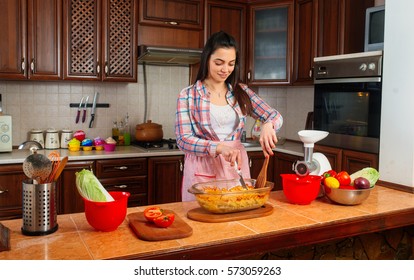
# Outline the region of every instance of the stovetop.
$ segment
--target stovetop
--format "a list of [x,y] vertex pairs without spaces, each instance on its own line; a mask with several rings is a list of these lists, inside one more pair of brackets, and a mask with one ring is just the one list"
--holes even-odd
[[131,144],[131,145],[136,146],[150,150],[163,150],[168,149],[172,150],[174,149],[178,149],[175,139],[170,138],[168,139],[162,139],[161,141],[151,142],[132,141]]

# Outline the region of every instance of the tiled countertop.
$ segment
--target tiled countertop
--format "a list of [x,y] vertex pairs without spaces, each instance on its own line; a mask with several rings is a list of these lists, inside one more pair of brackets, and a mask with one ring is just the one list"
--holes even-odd
[[[172,210],[193,228],[193,234],[189,237],[180,239],[152,242],[140,240],[129,227],[127,218],[115,232],[96,232],[87,222],[83,213],[70,214],[58,216],[59,231],[49,235],[38,237],[23,236],[20,230],[22,223],[21,219],[2,221],[0,222],[11,230],[11,251],[0,252],[0,259],[73,259],[78,260],[101,259],[149,259],[153,258],[170,259],[220,259],[241,257],[257,253],[320,242],[410,225],[414,224],[414,194],[376,186],[366,201],[356,206],[343,206],[330,203],[328,199],[323,197],[314,201],[309,205],[295,205],[288,203],[282,191],[272,192],[269,202],[275,209],[270,216],[223,223],[205,223],[187,219],[187,212],[199,205],[195,202],[184,202],[164,204],[163,208]],[[128,208],[128,213],[143,211],[145,207]]]
[[[110,159],[144,157],[162,156],[185,155],[182,151],[176,149],[170,150],[166,149],[162,150],[148,150],[133,146],[117,146],[115,151],[111,152],[103,151],[84,151],[72,152],[66,149],[57,149],[61,157],[68,156],[69,161],[85,160]],[[26,157],[30,155],[30,150],[19,150],[15,149],[11,152],[0,153],[0,164],[6,164],[23,163]],[[285,145],[278,145],[275,150],[275,152],[280,152],[294,155],[303,156],[303,147],[301,143],[286,141]],[[261,151],[261,146],[253,147],[246,147],[246,151]],[[39,150],[38,153],[48,155],[54,150]]]

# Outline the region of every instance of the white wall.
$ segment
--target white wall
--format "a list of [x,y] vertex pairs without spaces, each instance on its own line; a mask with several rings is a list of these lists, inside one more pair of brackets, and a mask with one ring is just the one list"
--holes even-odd
[[380,158],[379,169],[381,176],[381,180],[409,186],[414,186],[414,93],[413,73],[414,57],[413,53],[414,47],[414,35],[413,31],[414,21],[413,13],[414,9],[414,1],[410,0],[398,0],[400,1],[386,0],[385,24],[383,86],[380,152]]

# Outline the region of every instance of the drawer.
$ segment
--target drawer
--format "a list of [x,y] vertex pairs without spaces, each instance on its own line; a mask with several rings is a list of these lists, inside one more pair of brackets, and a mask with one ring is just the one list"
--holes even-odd
[[135,158],[131,159],[125,159],[103,160],[96,160],[96,171],[95,173],[98,179],[105,178],[109,178],[133,176],[147,175],[147,158]]
[[147,180],[147,176],[136,176],[134,177],[117,178],[103,179],[100,180],[101,184],[105,187],[106,190],[111,191],[123,191],[128,192],[131,194],[128,200],[128,206],[131,207],[135,206],[148,205],[148,197]]

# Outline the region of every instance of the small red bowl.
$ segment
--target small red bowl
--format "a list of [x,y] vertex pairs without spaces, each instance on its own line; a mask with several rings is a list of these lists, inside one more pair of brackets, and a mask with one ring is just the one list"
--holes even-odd
[[290,203],[295,204],[305,205],[309,204],[316,199],[318,195],[320,190],[320,186],[322,178],[321,176],[315,175],[299,176],[295,174],[281,174],[282,179],[283,191],[286,197]]
[[108,193],[114,198],[114,201],[108,202],[97,202],[88,200],[84,198],[85,208],[85,215],[88,222],[91,226],[97,230],[107,232],[116,230],[120,224],[124,221],[127,211],[127,204],[130,193],[128,192],[121,192],[113,191]]

